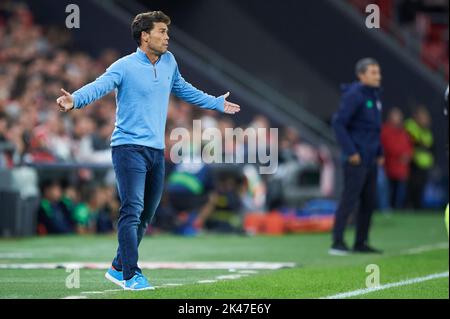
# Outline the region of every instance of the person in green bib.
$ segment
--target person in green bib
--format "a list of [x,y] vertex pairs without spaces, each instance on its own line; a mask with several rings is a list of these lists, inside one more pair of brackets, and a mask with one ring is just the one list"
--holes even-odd
[[431,118],[427,109],[423,106],[418,106],[413,114],[413,117],[405,121],[405,127],[413,143],[414,148],[413,157],[411,163],[411,175],[408,187],[408,207],[415,209],[421,209],[424,189],[428,179],[429,172],[434,165],[434,157],[433,153],[434,139],[432,132],[430,128],[431,124]]

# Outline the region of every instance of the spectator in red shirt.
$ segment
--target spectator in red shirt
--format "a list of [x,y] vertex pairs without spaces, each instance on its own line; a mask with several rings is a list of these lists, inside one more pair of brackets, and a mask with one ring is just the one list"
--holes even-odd
[[393,208],[403,208],[406,195],[406,183],[409,177],[410,172],[409,169],[413,151],[413,146],[409,136],[404,128],[403,121],[403,112],[398,108],[392,108],[389,112],[387,120],[382,128],[381,139],[385,154],[385,166],[386,174],[389,180],[391,196],[391,204]]

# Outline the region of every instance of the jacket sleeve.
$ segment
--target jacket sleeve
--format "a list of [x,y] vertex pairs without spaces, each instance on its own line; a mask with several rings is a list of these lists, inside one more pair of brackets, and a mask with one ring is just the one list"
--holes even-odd
[[336,138],[338,142],[341,146],[345,155],[350,156],[354,154],[358,153],[355,145],[349,133],[348,128],[349,124],[357,109],[361,102],[361,97],[357,94],[353,94],[347,91],[342,97],[338,111],[335,114],[332,121],[332,125],[335,132]]
[[99,99],[107,94],[119,86],[122,80],[123,75],[123,71],[117,60],[104,73],[95,80],[79,89],[72,94],[74,101],[74,108],[78,109],[82,108],[91,103]]
[[172,93],[179,98],[189,103],[199,106],[199,108],[216,110],[220,112],[224,112],[224,96],[216,97],[210,95],[196,88],[185,80],[182,76],[179,71],[178,67],[177,65],[175,70],[172,88]]

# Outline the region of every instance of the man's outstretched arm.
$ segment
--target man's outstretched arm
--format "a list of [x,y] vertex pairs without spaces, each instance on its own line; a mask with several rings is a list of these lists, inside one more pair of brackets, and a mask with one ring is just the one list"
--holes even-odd
[[57,98],[56,102],[59,105],[60,111],[65,112],[69,111],[75,108],[78,109],[83,107],[99,99],[121,84],[122,72],[116,62],[109,67],[105,73],[100,76],[94,81],[88,84],[71,94],[65,90],[61,89],[63,95]]
[[205,109],[211,109],[230,114],[234,114],[240,111],[240,106],[234,103],[230,102],[226,100],[230,94],[229,92],[219,97],[215,97],[208,94],[196,88],[185,80],[181,75],[177,66],[174,76],[172,91],[174,95],[187,102],[198,106]]

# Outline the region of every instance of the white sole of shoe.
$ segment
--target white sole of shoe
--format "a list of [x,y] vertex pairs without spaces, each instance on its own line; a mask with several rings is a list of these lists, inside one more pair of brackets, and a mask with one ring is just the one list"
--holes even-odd
[[331,255],[336,256],[346,256],[350,255],[350,253],[342,250],[335,249],[331,249],[327,252]]
[[123,288],[125,288],[125,283],[124,281],[120,281],[111,276],[109,273],[105,273],[105,278],[109,280],[115,284]]

